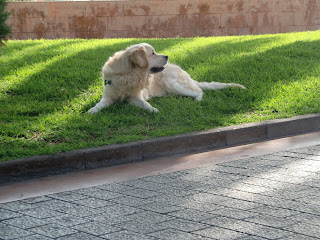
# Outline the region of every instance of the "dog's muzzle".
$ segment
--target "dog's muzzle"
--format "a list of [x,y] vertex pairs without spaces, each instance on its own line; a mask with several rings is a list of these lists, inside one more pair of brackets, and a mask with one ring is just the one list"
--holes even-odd
[[[152,73],[156,73],[161,72],[166,68],[164,67],[154,67],[150,69]],[[166,63],[164,64],[167,64],[168,60],[168,56],[164,55],[163,56],[165,59]]]

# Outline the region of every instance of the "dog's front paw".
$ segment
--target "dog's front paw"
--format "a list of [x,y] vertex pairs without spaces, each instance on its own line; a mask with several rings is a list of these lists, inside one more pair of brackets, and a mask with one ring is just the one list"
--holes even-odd
[[95,114],[99,112],[99,109],[95,107],[92,108],[86,113],[91,114]]
[[204,96],[200,95],[194,98],[196,99],[194,100],[201,101],[203,97]]
[[156,108],[152,107],[153,108],[149,111],[154,112],[158,112],[160,111]]

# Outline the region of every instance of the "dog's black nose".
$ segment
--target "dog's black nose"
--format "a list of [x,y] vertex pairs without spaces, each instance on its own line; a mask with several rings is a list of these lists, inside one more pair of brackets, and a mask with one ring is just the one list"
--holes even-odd
[[168,60],[168,56],[165,55],[165,59]]

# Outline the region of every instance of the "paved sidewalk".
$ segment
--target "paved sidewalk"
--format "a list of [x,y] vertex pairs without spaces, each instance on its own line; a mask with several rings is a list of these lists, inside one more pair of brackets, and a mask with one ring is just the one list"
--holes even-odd
[[131,240],[160,239],[186,240],[191,239],[244,239],[269,239],[296,240],[320,239],[320,145],[308,147],[286,151],[224,163],[159,175],[146,177],[133,180],[47,195],[18,201],[0,204],[0,239],[34,240],[39,239],[72,239],[76,240],[107,239]]

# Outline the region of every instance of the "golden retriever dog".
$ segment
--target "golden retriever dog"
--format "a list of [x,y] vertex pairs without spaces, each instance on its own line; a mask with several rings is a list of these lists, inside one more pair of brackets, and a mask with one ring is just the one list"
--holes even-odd
[[104,65],[102,71],[102,76],[105,82],[104,92],[101,100],[92,108],[87,113],[95,113],[117,101],[126,101],[150,112],[158,112],[159,110],[151,106],[147,101],[153,97],[160,97],[170,94],[174,94],[192,97],[201,102],[203,95],[203,90],[216,90],[231,87],[235,87],[245,89],[245,87],[239,84],[231,83],[205,82],[198,82],[192,79],[189,74],[176,65],[168,63],[168,56],[157,54],[154,48],[150,45],[146,43],[140,43],[132,46],[123,51],[116,52]]

